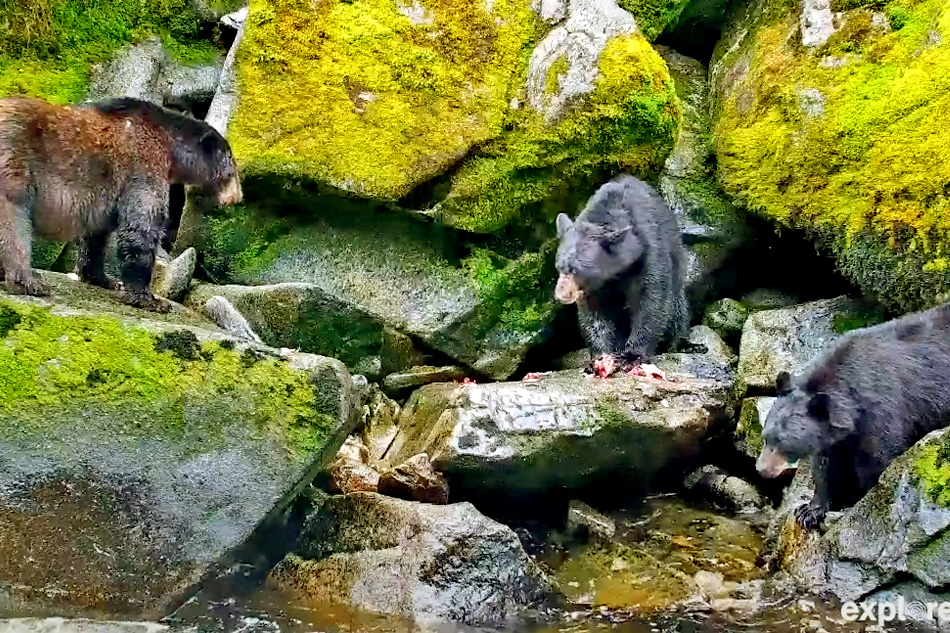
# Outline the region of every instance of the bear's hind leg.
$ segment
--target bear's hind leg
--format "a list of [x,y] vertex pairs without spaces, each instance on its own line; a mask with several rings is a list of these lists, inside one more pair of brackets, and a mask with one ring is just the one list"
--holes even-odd
[[79,272],[81,280],[86,283],[111,290],[122,290],[122,284],[106,275],[104,270],[105,256],[105,250],[108,234],[98,234],[84,237],[79,244]]
[[15,293],[37,296],[49,296],[49,289],[35,277],[31,268],[31,255],[32,223],[27,209],[17,205],[6,196],[0,193],[0,268],[3,273],[0,278],[4,279],[10,290]]

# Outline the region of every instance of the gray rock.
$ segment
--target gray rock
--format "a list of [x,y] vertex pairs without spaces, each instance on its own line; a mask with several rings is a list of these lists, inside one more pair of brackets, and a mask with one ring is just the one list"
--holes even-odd
[[386,326],[383,330],[380,354],[382,373],[387,374],[403,371],[415,366],[429,364],[431,356],[419,349],[413,338]]
[[777,398],[764,396],[745,398],[742,402],[739,418],[736,427],[734,438],[734,443],[738,451],[754,459],[758,457],[763,445],[763,440],[761,435],[763,426],[769,411]]
[[217,87],[205,119],[207,123],[219,131],[222,135],[226,135],[229,122],[237,105],[238,93],[236,73],[236,56],[244,34],[244,27],[247,14],[247,7],[222,18],[222,22],[229,24],[238,30],[222,66]]
[[362,440],[369,450],[369,463],[375,463],[382,460],[390,447],[397,432],[397,422],[400,412],[400,405],[382,392],[378,385],[371,385],[361,410],[361,416],[360,427]]
[[881,604],[897,605],[902,601],[905,606],[903,613],[909,621],[926,625],[942,633],[950,633],[950,619],[940,619],[938,609],[928,612],[927,605],[932,604],[939,607],[940,604],[950,602],[950,592],[933,592],[917,581],[906,581],[875,592],[862,598],[862,602],[875,602]]
[[380,356],[370,356],[359,360],[354,364],[353,371],[365,376],[369,381],[378,382],[383,376],[383,370],[382,361]]
[[732,372],[722,362],[704,355],[668,354],[654,360],[666,374],[666,380],[621,376],[605,380],[586,376],[578,370],[542,374],[540,379],[520,382],[464,385],[431,384],[416,391],[401,412],[398,433],[385,459],[394,464],[420,452],[429,453],[438,469],[448,474],[453,486],[503,490],[508,495],[531,494],[557,487],[576,489],[593,477],[615,472],[644,482],[671,459],[694,453],[711,425],[732,417],[734,409]]
[[824,45],[835,32],[834,20],[830,0],[804,0],[800,17],[802,44],[807,47],[815,48]]
[[740,478],[733,476],[713,465],[706,465],[688,475],[684,481],[684,486],[690,490],[703,490],[719,501],[739,512],[755,512],[766,506],[765,501],[753,485]]
[[802,88],[797,91],[799,108],[805,114],[810,117],[821,117],[824,113],[825,102],[827,98],[820,90],[812,88]]
[[725,338],[729,338],[742,331],[750,311],[738,301],[729,298],[725,298],[715,302],[708,307],[704,316],[703,323]]
[[[517,369],[529,348],[543,340],[554,309],[553,288],[554,270],[540,264],[547,260],[532,252],[515,261],[486,262],[497,281],[488,282],[460,264],[440,228],[395,214],[386,217],[387,230],[380,231],[379,216],[366,212],[366,207],[353,203],[344,213],[327,213],[273,240],[267,247],[268,256],[259,263],[234,270],[231,276],[239,285],[197,287],[186,300],[189,305],[202,303],[211,294],[228,298],[267,344],[301,349],[334,357],[353,367],[359,359],[380,354],[386,328],[403,333],[424,346],[493,379],[506,379]],[[537,278],[533,288],[518,289],[517,297],[501,298],[497,284],[509,274]]]
[[804,587],[811,591],[828,592],[844,601],[857,600],[886,588],[901,579],[911,579],[927,592],[940,593],[950,582],[950,569],[947,565],[950,543],[950,507],[947,494],[950,478],[941,457],[950,445],[950,429],[942,429],[931,433],[891,464],[879,481],[854,507],[845,510],[822,537],[813,531],[805,540],[798,536],[789,511],[810,496],[807,478],[801,471],[783,506],[787,511],[784,516],[777,516],[772,532],[780,535],[777,547],[782,565]]
[[723,193],[716,180],[714,149],[710,121],[709,86],[706,67],[701,63],[662,46],[656,46],[657,50],[666,62],[680,97],[684,115],[679,135],[659,177],[658,189],[677,217],[687,249],[692,254],[688,286],[694,299],[699,299],[712,289],[716,281],[715,273],[733,251],[748,239],[749,231],[739,216],[736,208]]
[[193,248],[189,248],[172,261],[164,261],[157,258],[151,285],[152,291],[156,294],[176,302],[181,300],[188,288],[192,280],[197,262],[197,251]]
[[203,314],[226,332],[236,337],[258,343],[262,342],[260,338],[251,328],[246,320],[226,298],[216,295],[207,299],[201,307]]
[[611,541],[616,534],[616,525],[612,519],[598,512],[583,502],[576,500],[570,500],[568,507],[568,512],[566,522],[566,528],[569,533],[575,534],[583,532],[603,541]]
[[725,363],[731,365],[735,363],[738,358],[731,348],[724,342],[720,335],[711,328],[705,325],[692,326],[690,330],[688,339],[690,343],[706,346],[707,354]]
[[385,391],[391,395],[397,395],[424,385],[439,382],[448,382],[461,380],[467,375],[463,368],[451,365],[442,367],[424,366],[413,367],[405,371],[391,374],[385,377],[383,384]]
[[315,515],[308,518],[300,551],[285,558],[272,572],[272,578],[285,590],[296,591],[319,603],[342,604],[372,612],[403,616],[415,621],[448,621],[477,626],[503,625],[547,599],[554,590],[524,551],[514,531],[481,515],[469,502],[442,506],[405,501],[370,493],[356,493],[329,498]]
[[161,633],[169,631],[169,626],[151,622],[130,622],[106,621],[83,619],[70,619],[54,617],[48,618],[26,618],[0,619],[0,629],[6,633]]
[[569,352],[555,361],[554,365],[556,369],[563,370],[578,369],[582,369],[588,366],[591,361],[589,349],[585,348]]
[[860,319],[863,312],[859,303],[844,297],[803,304],[788,308],[755,312],[746,320],[742,332],[738,369],[740,396],[751,389],[760,393],[773,391],[776,376],[782,371],[798,374],[824,348],[839,337],[853,318]]
[[801,302],[796,297],[775,289],[767,288],[759,288],[741,296],[740,303],[751,312],[757,311],[790,307]]
[[[571,104],[591,93],[598,74],[598,60],[610,37],[637,32],[637,27],[633,16],[619,7],[615,0],[567,0],[566,19],[549,32],[534,49],[529,61],[526,90],[527,104],[542,113],[548,121],[554,121],[563,115]],[[549,71],[558,60],[566,60],[564,71],[558,78],[556,91],[552,94],[547,92]],[[541,3],[542,14],[553,20],[558,14],[559,8]]]
[[110,62],[93,71],[88,97],[91,101],[111,97],[130,97],[161,104],[162,96],[158,84],[163,69],[168,60],[167,54],[159,38],[152,38],[120,50]]
[[169,64],[165,66],[158,83],[158,88],[165,99],[171,99],[186,106],[190,110],[195,103],[211,101],[215,95],[221,76],[221,63],[196,66],[187,66],[176,64]]
[[265,518],[281,511],[325,464],[355,424],[358,412],[350,377],[340,361],[306,354],[286,353],[236,340],[196,314],[175,304],[170,314],[149,313],[117,302],[112,292],[70,281],[63,275],[40,273],[53,292],[48,300],[0,294],[4,399],[0,406],[0,561],[0,612],[28,615],[62,614],[153,618],[161,616],[221,560],[238,547]]

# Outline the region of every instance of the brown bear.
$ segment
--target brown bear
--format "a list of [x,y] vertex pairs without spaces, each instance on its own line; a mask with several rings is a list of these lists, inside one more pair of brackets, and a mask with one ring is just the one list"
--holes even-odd
[[[149,287],[157,249],[167,222],[170,185],[177,184],[195,185],[225,206],[242,201],[241,187],[229,143],[209,124],[140,100],[120,98],[79,106],[60,106],[25,97],[0,98],[0,277],[13,292],[41,296],[49,293],[30,268],[32,237],[34,233],[61,242],[80,242],[80,277],[88,283],[122,291],[123,300],[134,306],[167,312],[169,304],[151,293]],[[104,249],[107,239],[115,231],[122,283],[109,280],[104,271]]]

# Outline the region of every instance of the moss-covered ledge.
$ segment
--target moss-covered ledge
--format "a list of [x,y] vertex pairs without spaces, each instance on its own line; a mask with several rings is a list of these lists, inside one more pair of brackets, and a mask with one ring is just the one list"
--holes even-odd
[[335,451],[355,421],[357,405],[351,378],[338,360],[242,344],[179,305],[171,315],[157,315],[119,304],[109,292],[93,289],[51,272],[42,274],[54,291],[50,300],[0,295],[0,450],[0,560],[0,607],[14,599],[20,612],[155,617],[166,610],[266,518],[279,512]]
[[748,209],[785,225],[809,231],[835,252],[841,269],[858,285],[898,310],[912,310],[947,299],[950,288],[950,246],[950,158],[945,150],[950,111],[950,7],[940,0],[913,2],[898,0],[866,6],[862,3],[841,3],[836,31],[825,44],[809,49],[800,45],[799,5],[782,0],[747,5],[736,12],[718,49],[711,71],[717,98],[715,133],[722,180],[726,190]]

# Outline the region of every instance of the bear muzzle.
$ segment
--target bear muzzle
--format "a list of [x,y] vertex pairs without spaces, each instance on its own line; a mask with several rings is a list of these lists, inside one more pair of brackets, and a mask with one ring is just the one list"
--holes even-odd
[[564,304],[573,304],[580,300],[583,296],[583,291],[578,284],[574,276],[565,273],[561,273],[555,289],[555,296],[557,300]]
[[779,476],[791,467],[787,458],[775,448],[766,444],[763,448],[757,460],[756,465],[757,470],[763,477],[770,478],[774,478]]
[[243,194],[240,182],[237,177],[233,177],[222,187],[218,193],[218,203],[222,206],[228,206],[240,203],[243,199]]

